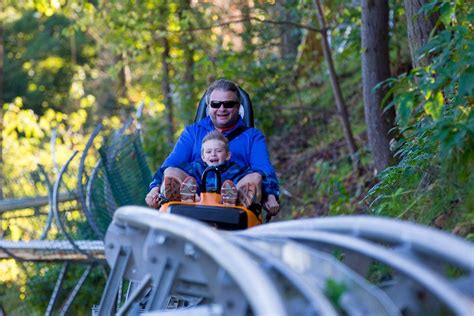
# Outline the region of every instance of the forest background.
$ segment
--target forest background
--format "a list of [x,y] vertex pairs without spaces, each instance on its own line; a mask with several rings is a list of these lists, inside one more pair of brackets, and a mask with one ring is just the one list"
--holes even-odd
[[[281,185],[281,210],[277,220],[311,216],[331,216],[345,214],[371,214],[407,219],[447,230],[469,239],[474,239],[474,29],[474,7],[469,0],[380,1],[260,0],[178,0],[108,1],[20,0],[3,2],[0,19],[0,145],[0,199],[14,199],[48,194],[40,168],[52,179],[74,150],[82,150],[96,124],[102,123],[110,134],[143,107],[140,123],[150,168],[155,171],[171,149],[183,128],[193,120],[197,103],[210,82],[221,77],[234,80],[249,93],[254,106],[256,126],[264,131]],[[45,266],[19,266],[13,261],[1,261],[0,266],[0,299],[6,310],[21,314],[27,304],[34,311],[43,311],[52,285],[45,281],[58,270]],[[0,232],[3,239],[21,240],[38,239],[38,224],[30,220],[36,215],[26,210],[21,216],[2,213]],[[78,306],[91,305],[85,297],[79,297]],[[25,272],[38,276],[35,283],[28,279]]]

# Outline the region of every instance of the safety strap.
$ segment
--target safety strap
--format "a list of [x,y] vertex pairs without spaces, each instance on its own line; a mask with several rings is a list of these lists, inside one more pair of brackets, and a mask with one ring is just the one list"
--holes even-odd
[[228,135],[227,133],[226,137],[229,141],[229,142],[231,141],[245,131],[246,131],[249,127],[242,125],[231,131]]

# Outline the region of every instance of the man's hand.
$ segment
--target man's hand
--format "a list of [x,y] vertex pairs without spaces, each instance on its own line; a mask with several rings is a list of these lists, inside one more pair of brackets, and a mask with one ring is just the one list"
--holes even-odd
[[159,204],[159,195],[160,191],[159,187],[155,187],[150,190],[150,191],[146,196],[145,200],[147,205],[150,207],[154,208],[158,208]]
[[264,207],[268,212],[270,214],[273,216],[277,215],[279,211],[280,207],[275,196],[271,194],[267,196],[267,200],[263,204]]

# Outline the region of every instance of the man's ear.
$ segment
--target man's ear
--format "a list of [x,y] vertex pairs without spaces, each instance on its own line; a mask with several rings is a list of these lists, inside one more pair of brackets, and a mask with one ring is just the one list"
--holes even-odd
[[230,160],[231,156],[231,152],[229,151],[227,154],[226,161]]

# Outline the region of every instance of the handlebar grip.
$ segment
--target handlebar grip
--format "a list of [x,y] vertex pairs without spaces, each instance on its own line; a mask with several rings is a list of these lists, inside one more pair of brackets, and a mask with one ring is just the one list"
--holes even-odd
[[206,187],[207,177],[209,172],[214,172],[216,179],[217,193],[221,194],[220,193],[222,183],[220,169],[216,166],[208,166],[204,171],[201,178],[201,192],[207,192],[207,185]]

